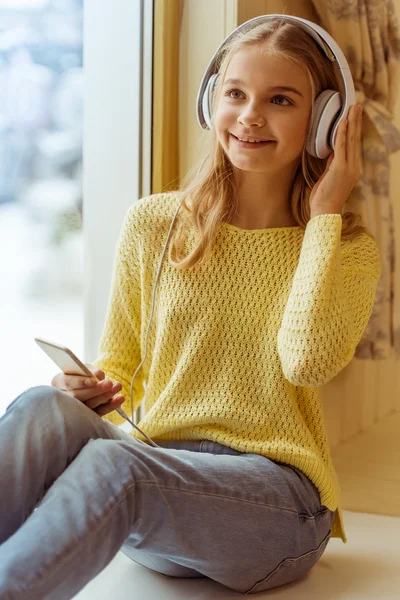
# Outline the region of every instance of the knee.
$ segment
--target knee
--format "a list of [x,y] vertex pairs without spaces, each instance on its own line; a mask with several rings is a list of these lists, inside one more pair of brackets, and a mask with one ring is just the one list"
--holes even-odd
[[[118,472],[120,475],[120,480],[126,482],[133,482],[135,474],[142,475],[142,463],[136,444],[124,440],[118,439],[91,438],[87,443],[82,451],[85,455],[88,462],[100,462],[104,468],[104,472]],[[148,477],[151,474],[147,473]]]
[[27,402],[31,402],[34,397],[36,401],[41,398],[45,394],[49,392],[47,391],[55,389],[50,386],[44,385],[39,385],[41,386],[36,386],[29,388],[18,395],[6,408],[6,412],[12,407],[14,408],[23,404],[25,405]]
[[102,438],[92,438],[87,441],[85,446],[81,451],[85,458],[86,464],[102,464],[105,471],[109,469],[112,472],[116,472],[116,464],[120,462],[120,457],[121,453],[118,442],[117,440],[106,439]]
[[37,386],[34,386],[24,391],[7,406],[6,413],[12,406],[14,410],[29,411],[34,411],[40,413],[42,409],[47,413],[49,407],[60,407],[65,406],[67,400],[76,403],[77,401],[66,393],[50,385],[41,385]]

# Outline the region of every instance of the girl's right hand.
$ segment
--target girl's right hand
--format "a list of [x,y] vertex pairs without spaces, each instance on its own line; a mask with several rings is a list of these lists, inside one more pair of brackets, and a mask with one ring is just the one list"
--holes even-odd
[[77,375],[68,375],[61,372],[57,373],[53,378],[50,385],[65,392],[84,403],[95,412],[101,416],[105,415],[121,406],[124,401],[124,396],[120,395],[113,397],[115,393],[122,389],[122,385],[118,382],[112,382],[112,380],[106,379],[103,371],[92,366],[91,364],[85,363],[88,368],[100,381],[96,382],[95,378],[92,378],[93,385],[88,387],[85,383],[86,379],[91,379],[87,376]]

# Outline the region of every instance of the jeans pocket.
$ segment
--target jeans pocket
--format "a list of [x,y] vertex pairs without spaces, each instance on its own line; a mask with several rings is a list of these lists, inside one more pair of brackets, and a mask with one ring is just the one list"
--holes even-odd
[[288,558],[282,561],[273,571],[269,573],[267,577],[256,583],[245,593],[250,594],[266,591],[266,590],[290,583],[301,578],[306,575],[309,570],[319,561],[329,542],[332,531],[331,528],[326,536],[315,550],[309,551],[296,558]]

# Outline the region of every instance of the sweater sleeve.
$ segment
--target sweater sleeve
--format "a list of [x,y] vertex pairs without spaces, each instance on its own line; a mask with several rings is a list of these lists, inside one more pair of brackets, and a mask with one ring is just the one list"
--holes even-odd
[[339,373],[351,360],[370,318],[375,300],[378,281],[381,275],[381,263],[380,254],[376,241],[364,232],[355,239],[342,246],[341,241],[342,215],[338,214],[325,214],[315,216],[307,223],[297,267],[277,337],[277,348],[285,378],[296,386],[317,387],[325,384]]
[[[134,204],[127,210],[120,232],[115,251],[111,287],[103,330],[98,347],[99,355],[91,364],[104,371],[106,378],[122,383],[122,389],[119,393],[125,397],[122,407],[130,418],[132,411],[130,400],[130,388],[133,375],[141,361],[140,342],[141,307],[140,264],[140,257],[136,208]],[[133,412],[139,405],[144,395],[142,368],[136,375],[132,392]],[[124,420],[115,410],[102,417],[119,426]]]

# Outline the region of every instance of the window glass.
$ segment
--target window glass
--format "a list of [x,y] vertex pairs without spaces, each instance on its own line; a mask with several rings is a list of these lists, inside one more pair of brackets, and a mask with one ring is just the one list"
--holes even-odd
[[82,45],[83,33],[83,0],[0,0],[0,295],[1,299],[0,324],[0,357],[2,368],[2,392],[0,396],[0,416],[11,401],[26,389],[35,385],[50,384],[52,377],[60,370],[33,340],[36,335],[67,346],[81,358],[83,353],[83,268],[82,189],[83,81]]

